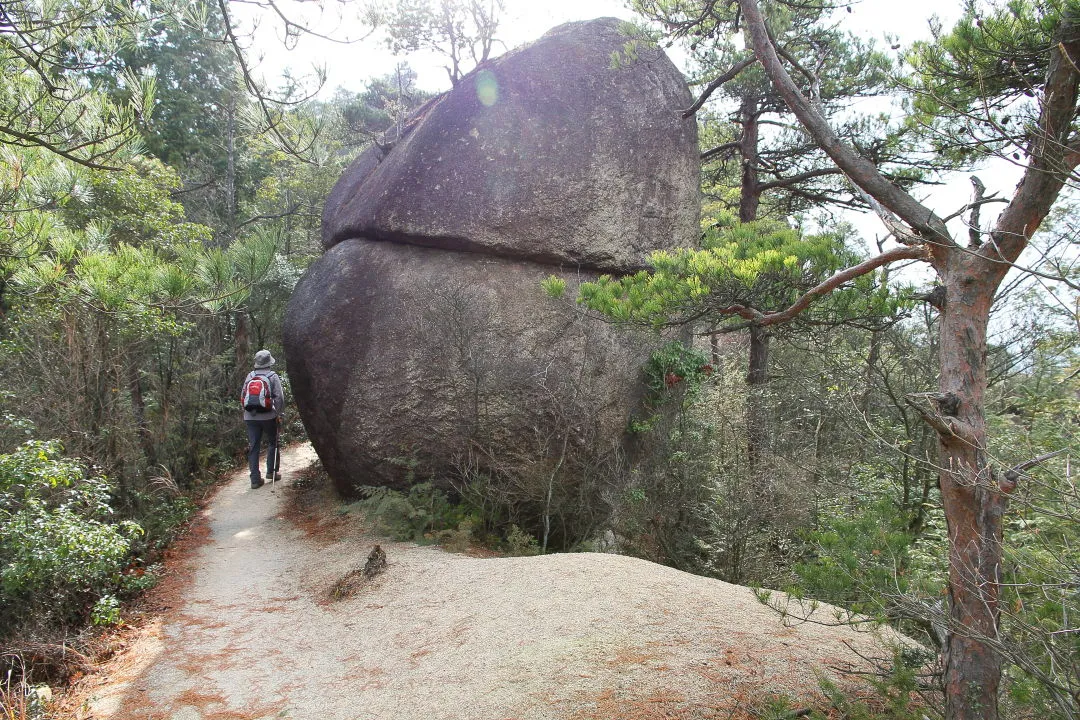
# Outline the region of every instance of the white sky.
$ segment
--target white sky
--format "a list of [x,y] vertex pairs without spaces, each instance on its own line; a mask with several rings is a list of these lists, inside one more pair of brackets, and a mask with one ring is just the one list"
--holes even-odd
[[[406,60],[419,73],[421,86],[430,90],[444,90],[449,86],[442,59],[434,55],[414,55],[407,58],[392,56],[377,35],[349,45],[336,44],[316,37],[304,37],[295,50],[286,50],[277,39],[282,33],[269,17],[262,21],[257,44],[264,56],[262,68],[271,77],[287,65],[297,72],[309,71],[313,64],[325,66],[328,72],[327,88],[343,87],[353,90],[361,90],[369,79],[389,74],[397,63]],[[509,49],[533,40],[552,28],[564,22],[610,16],[631,19],[635,17],[623,0],[505,0],[505,10],[501,15],[499,35]],[[960,13],[960,0],[942,2],[938,0],[856,0],[844,25],[855,31],[880,39],[887,33],[909,40],[928,37],[927,22],[933,14],[941,15],[946,24]],[[316,21],[323,33],[339,38],[356,37],[364,31],[361,24],[342,13],[357,13],[358,2],[329,4],[335,12]],[[286,0],[283,6],[292,18],[310,12],[314,3]],[[237,3],[240,12],[244,12],[243,3]],[[678,64],[677,53],[672,53]]]
[[[398,62],[406,61],[418,73],[420,86],[429,91],[441,91],[449,88],[444,60],[432,52],[396,57],[389,52],[384,41],[377,34],[346,46],[315,37],[303,37],[295,49],[286,50],[280,41],[282,27],[270,18],[264,18],[255,43],[265,56],[261,68],[270,79],[286,65],[296,72],[310,72],[313,65],[325,66],[328,73],[326,88],[343,87],[350,90],[362,90],[368,80],[390,74]],[[507,45],[496,49],[496,55],[537,38],[551,28],[566,22],[608,16],[632,19],[634,15],[621,0],[505,0],[505,11],[501,14],[498,36]],[[354,38],[364,32],[364,25],[344,13],[356,14],[364,0],[354,0],[349,3],[328,3],[332,10],[320,18],[310,17],[324,34],[337,38]],[[293,19],[311,13],[313,4],[302,0],[284,0],[283,6]],[[235,5],[238,16],[247,12],[242,2]]]

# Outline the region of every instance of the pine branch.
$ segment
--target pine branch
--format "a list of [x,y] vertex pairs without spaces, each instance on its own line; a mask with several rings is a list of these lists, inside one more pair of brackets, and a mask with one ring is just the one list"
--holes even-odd
[[682,117],[688,118],[694,115],[705,103],[717,89],[734,78],[745,69],[758,61],[755,57],[750,57],[738,63],[727,71],[712,81],[706,88],[692,106],[683,112]]

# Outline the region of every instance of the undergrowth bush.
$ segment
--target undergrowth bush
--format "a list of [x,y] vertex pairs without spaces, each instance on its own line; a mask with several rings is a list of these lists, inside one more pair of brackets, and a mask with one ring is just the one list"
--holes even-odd
[[362,498],[355,505],[372,525],[374,531],[401,541],[429,542],[436,543],[453,552],[464,552],[476,543],[503,552],[511,556],[529,556],[541,553],[538,539],[513,523],[502,534],[486,530],[490,518],[466,500],[455,498],[426,481],[413,486],[407,494],[385,487],[362,487],[357,489]]
[[63,457],[57,442],[30,441],[19,446],[14,452],[0,455],[0,627],[12,630],[18,626],[45,624],[60,625],[90,619],[105,621],[116,616],[105,606],[98,607],[99,601],[119,589],[133,539],[143,534],[139,524],[129,521],[112,522],[109,502],[112,486],[106,478],[87,472],[76,461]]
[[508,555],[513,556],[532,556],[540,553],[540,548],[537,539],[528,533],[522,530],[516,525],[511,525],[505,540],[505,549]]
[[388,535],[399,541],[437,540],[437,534],[446,531],[456,531],[464,524],[471,528],[478,520],[470,508],[460,503],[452,503],[446,493],[427,481],[412,486],[407,495],[385,487],[366,486],[357,489],[362,498],[357,505],[372,524],[374,531]]
[[925,670],[919,656],[913,656],[919,661],[914,663],[902,650],[894,653],[891,663],[882,659],[874,674],[868,675],[869,688],[859,692],[845,691],[824,676],[819,679],[819,686],[828,706],[822,707],[805,707],[803,699],[796,699],[782,695],[769,694],[747,699],[745,709],[748,715],[759,720],[789,720],[800,716],[814,720],[928,720],[932,717],[940,717],[940,708],[936,707],[927,693],[924,680],[919,674]]
[[152,559],[163,551],[175,538],[177,534],[196,511],[197,507],[193,499],[186,495],[152,497],[142,505],[137,520],[145,532],[132,540],[132,555]]

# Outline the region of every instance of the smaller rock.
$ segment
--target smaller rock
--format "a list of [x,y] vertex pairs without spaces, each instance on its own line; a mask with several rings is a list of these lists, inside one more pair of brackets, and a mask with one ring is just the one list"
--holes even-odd
[[372,578],[382,572],[387,568],[387,560],[386,555],[380,545],[375,545],[368,557],[363,570],[363,575],[367,578]]
[[386,555],[380,545],[375,545],[369,555],[363,567],[354,567],[332,585],[328,593],[329,601],[339,601],[348,599],[354,596],[371,580],[384,571],[388,566]]

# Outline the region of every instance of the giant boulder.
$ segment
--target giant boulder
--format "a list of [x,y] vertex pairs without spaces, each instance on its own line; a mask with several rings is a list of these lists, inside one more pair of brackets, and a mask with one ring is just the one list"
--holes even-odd
[[649,251],[693,244],[698,228],[698,154],[695,121],[680,114],[692,101],[683,77],[660,50],[635,41],[618,20],[602,19],[558,27],[534,43],[483,65],[412,117],[392,148],[374,147],[357,158],[330,194],[323,218],[324,255],[306,272],[289,303],[283,338],[293,392],[314,447],[339,488],[347,493],[362,485],[404,486],[430,477],[446,482],[497,481],[525,498],[532,492],[551,505],[552,477],[570,499],[583,483],[603,484],[624,470],[623,432],[638,399],[640,368],[655,340],[625,334],[582,312],[572,301],[547,298],[540,281],[552,276],[568,282],[568,299],[580,281],[643,267]]
[[616,272],[639,266],[651,250],[692,242],[697,234],[699,170],[695,120],[680,114],[692,101],[684,79],[663,52],[633,39],[630,25],[610,18],[559,26],[533,44],[510,53],[472,72],[452,91],[422,109],[389,154],[375,147],[356,161],[332,191],[324,211],[323,241],[326,246],[354,238],[402,242]]

